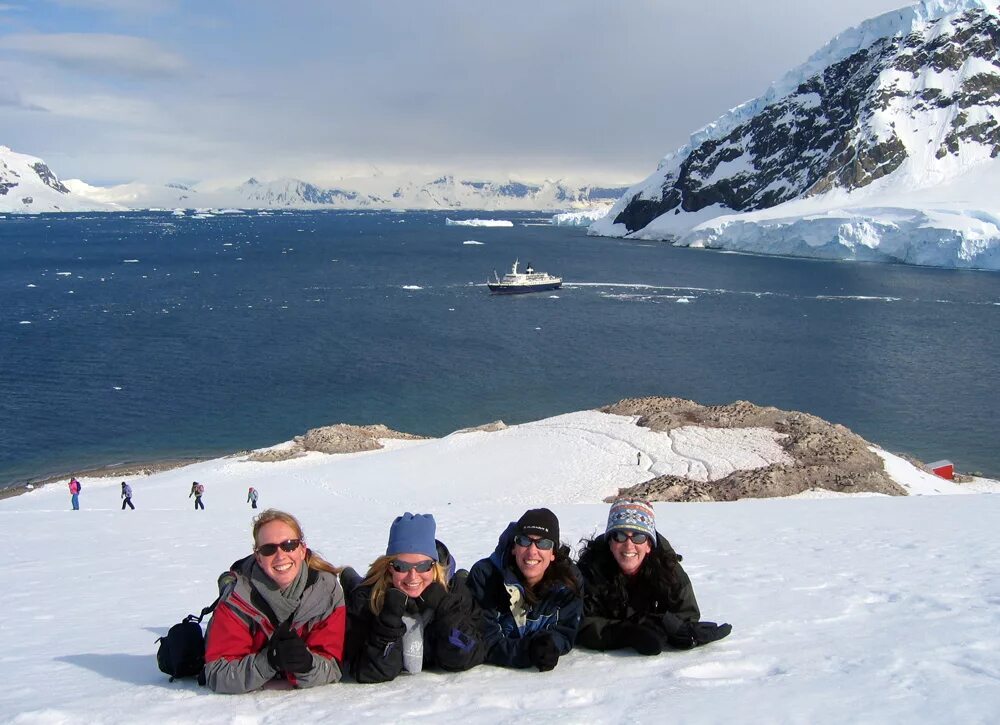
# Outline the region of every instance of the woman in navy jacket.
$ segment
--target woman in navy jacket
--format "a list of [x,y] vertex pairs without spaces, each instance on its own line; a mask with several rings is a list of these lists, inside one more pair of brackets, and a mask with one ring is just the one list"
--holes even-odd
[[530,509],[516,522],[510,523],[500,537],[497,548],[491,556],[476,563],[470,572],[469,587],[483,610],[484,626],[487,648],[486,663],[516,668],[537,667],[540,672],[553,669],[561,656],[572,650],[583,611],[581,575],[569,557],[569,547],[560,544],[558,519],[549,509]]

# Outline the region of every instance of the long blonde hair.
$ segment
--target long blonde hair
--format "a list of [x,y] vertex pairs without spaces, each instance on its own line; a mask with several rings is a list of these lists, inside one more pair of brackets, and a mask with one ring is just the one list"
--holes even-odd
[[[295,532],[295,538],[302,540],[305,545],[304,534],[298,520],[292,515],[286,512],[275,509],[267,509],[253,519],[252,534],[255,549],[257,545],[257,535],[262,527],[272,522],[279,521],[285,524]],[[309,569],[328,572],[336,576],[343,571],[342,567],[338,568],[332,565],[316,552],[306,547],[305,563]]]
[[[361,586],[371,586],[371,592],[369,598],[369,607],[376,616],[381,613],[387,591],[392,587],[392,575],[391,562],[396,559],[398,555],[385,555],[376,559],[371,565]],[[434,574],[434,582],[440,583],[447,588],[447,570],[441,562],[435,562],[432,570]]]

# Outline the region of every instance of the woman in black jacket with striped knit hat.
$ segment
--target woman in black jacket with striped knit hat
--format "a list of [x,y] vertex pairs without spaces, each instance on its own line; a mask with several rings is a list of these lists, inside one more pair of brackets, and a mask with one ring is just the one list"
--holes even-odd
[[581,646],[599,650],[633,648],[645,655],[656,655],[666,648],[686,649],[721,639],[729,634],[731,625],[700,621],[700,612],[690,579],[680,564],[681,558],[655,529],[655,514],[649,502],[638,499],[621,498],[612,504],[605,533],[587,542],[580,555],[578,565],[585,582],[584,614],[577,640]]

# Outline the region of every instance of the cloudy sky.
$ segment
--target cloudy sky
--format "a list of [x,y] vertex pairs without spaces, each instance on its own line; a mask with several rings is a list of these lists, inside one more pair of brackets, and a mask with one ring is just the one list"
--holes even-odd
[[344,176],[416,171],[531,180],[565,178],[595,183],[635,182],[651,172],[660,158],[731,107],[753,97],[841,31],[865,19],[907,4],[906,0],[691,0],[507,0],[497,3],[457,0],[5,0],[0,1],[0,144],[46,159],[59,176],[103,184],[131,181],[222,181],[293,176],[324,184]]

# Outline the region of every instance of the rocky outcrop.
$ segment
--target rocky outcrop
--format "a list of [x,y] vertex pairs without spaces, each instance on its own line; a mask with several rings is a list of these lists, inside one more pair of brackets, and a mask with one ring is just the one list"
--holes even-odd
[[426,437],[393,430],[381,424],[361,426],[345,424],[337,424],[308,430],[305,435],[295,437],[291,444],[252,452],[247,456],[246,460],[261,462],[273,462],[291,459],[312,451],[330,454],[350,453],[375,450],[383,448],[380,439],[420,440]]
[[778,442],[794,460],[795,464],[774,464],[760,469],[736,471],[721,479],[705,482],[674,476],[661,476],[619,491],[619,495],[639,496],[655,501],[730,501],[739,499],[788,496],[815,488],[846,493],[870,492],[891,495],[906,495],[905,491],[886,474],[881,459],[869,449],[869,444],[844,426],[804,413],[759,406],[744,400],[721,406],[704,406],[689,400],[669,397],[648,397],[623,400],[600,409],[607,413],[639,417],[637,424],[655,431],[667,432],[688,425],[723,428],[766,427],[785,435]]

